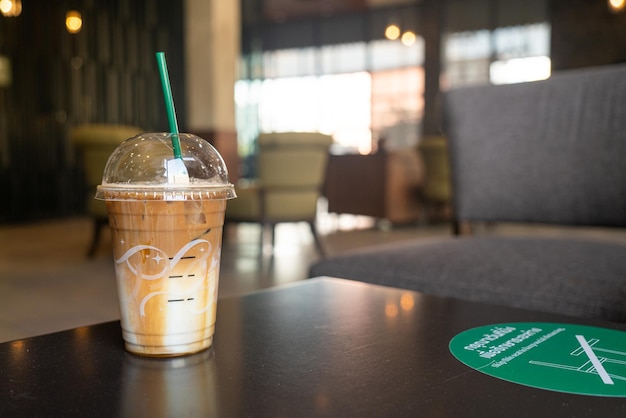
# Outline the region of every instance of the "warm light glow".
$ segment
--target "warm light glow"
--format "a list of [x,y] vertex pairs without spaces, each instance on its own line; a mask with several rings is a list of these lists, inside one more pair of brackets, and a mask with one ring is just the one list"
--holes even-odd
[[22,9],[21,0],[0,0],[0,12],[3,16],[10,17],[16,17],[20,15]]
[[22,350],[24,347],[24,342],[19,340],[11,342],[11,348],[14,350]]
[[403,293],[400,300],[400,305],[404,311],[409,311],[413,309],[414,305],[414,298],[412,294],[408,293]]
[[27,350],[24,341],[19,340],[17,341],[10,342],[12,360],[15,362],[22,361]]
[[397,25],[393,24],[391,24],[386,28],[385,33],[385,35],[387,39],[391,40],[395,40],[399,38],[400,36],[400,29]]
[[82,17],[80,13],[76,11],[68,11],[66,17],[66,27],[68,32],[74,34],[80,32],[82,25]]
[[415,33],[411,31],[406,31],[408,32],[403,33],[401,39],[402,44],[406,46],[410,46],[414,44],[416,41],[416,37]]
[[398,308],[395,304],[391,303],[388,303],[385,308],[385,315],[389,318],[393,318],[397,317],[398,313]]
[[75,329],[74,330],[75,335],[79,340],[83,340],[87,338],[89,334],[89,328],[87,327],[80,327]]
[[623,11],[626,5],[626,0],[608,0],[608,5],[610,10],[615,13],[618,13]]

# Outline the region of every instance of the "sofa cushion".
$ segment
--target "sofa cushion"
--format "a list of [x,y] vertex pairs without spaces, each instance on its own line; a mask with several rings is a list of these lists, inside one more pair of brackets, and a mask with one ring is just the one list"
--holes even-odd
[[310,268],[310,276],[330,276],[413,290],[436,295],[588,318],[626,322],[626,244],[598,240],[580,239],[476,236],[413,241],[389,244],[319,261]]

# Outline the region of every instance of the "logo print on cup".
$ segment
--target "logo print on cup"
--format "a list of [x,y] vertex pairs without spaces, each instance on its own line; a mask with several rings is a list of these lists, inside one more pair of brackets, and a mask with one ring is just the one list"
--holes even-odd
[[[205,280],[210,272],[218,266],[219,254],[215,255],[208,265],[207,260],[212,252],[212,247],[209,241],[201,239],[197,239],[186,244],[170,259],[164,251],[156,247],[147,245],[137,245],[129,249],[119,258],[114,261],[120,267],[124,264],[135,278],[135,286],[129,297],[135,298],[139,292],[139,288],[142,280],[155,281],[152,285],[155,290],[144,297],[140,304],[140,315],[145,317],[145,306],[149,300],[160,295],[167,295],[167,302],[177,302],[192,301],[196,298],[188,296],[207,287]],[[159,266],[163,265],[162,269],[153,274],[146,274],[132,260],[144,260],[148,252],[151,258]],[[166,280],[179,280],[186,279],[184,292],[170,290],[166,291],[158,289],[167,287]],[[172,274],[173,270],[183,262],[187,263],[185,270],[190,274]],[[201,256],[189,255],[190,250],[198,246]],[[209,301],[207,305],[194,312],[199,314],[207,310],[210,305]],[[140,258],[132,257],[137,254],[141,254]]]

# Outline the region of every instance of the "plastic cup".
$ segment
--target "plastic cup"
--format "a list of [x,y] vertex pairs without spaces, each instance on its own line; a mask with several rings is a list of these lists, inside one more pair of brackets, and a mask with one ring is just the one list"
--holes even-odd
[[104,200],[107,207],[111,231],[121,318],[122,334],[127,351],[145,356],[168,357],[195,353],[211,346],[215,328],[222,232],[227,199],[235,197],[233,185],[228,182],[227,170],[222,158],[212,145],[193,134],[179,134],[183,161],[190,181],[174,182],[168,174],[173,157],[170,133],[147,133],[125,140],[111,155],[105,168],[102,183],[98,188],[96,198]]

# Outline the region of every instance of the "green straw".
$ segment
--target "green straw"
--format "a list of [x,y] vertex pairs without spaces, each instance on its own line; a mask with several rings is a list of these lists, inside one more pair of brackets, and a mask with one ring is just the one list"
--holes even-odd
[[182,158],[179,135],[179,131],[176,116],[172,94],[167,66],[164,52],[157,52],[156,56],[159,67],[159,71],[164,95],[166,109],[170,128],[173,150],[175,158]]

